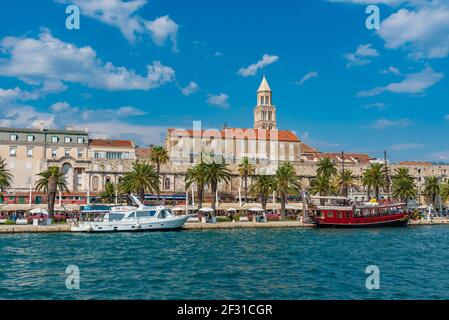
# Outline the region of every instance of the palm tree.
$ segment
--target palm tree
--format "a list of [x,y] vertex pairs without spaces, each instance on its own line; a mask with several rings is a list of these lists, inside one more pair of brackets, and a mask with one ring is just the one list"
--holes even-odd
[[449,199],[449,182],[447,182],[441,185],[441,198],[443,202],[448,201]]
[[317,176],[321,175],[330,178],[337,175],[338,171],[335,162],[330,158],[321,158],[317,164],[317,171],[316,169]]
[[254,196],[258,196],[260,197],[263,210],[266,211],[266,206],[270,195],[275,189],[275,181],[273,177],[274,176],[264,175],[258,175],[256,176],[255,176],[254,180],[250,187],[250,191]]
[[435,176],[430,176],[432,177],[427,177],[426,176],[423,190],[423,194],[431,198],[433,206],[435,207],[436,199],[437,195],[441,194],[440,193],[440,186],[439,177]]
[[413,177],[411,176],[408,168],[397,168],[395,169],[395,173],[393,176],[393,180],[396,179],[413,179]]
[[228,183],[231,178],[231,173],[224,162],[216,163],[213,161],[210,163],[205,163],[201,165],[202,174],[204,178],[204,182],[211,188],[212,196],[212,208],[215,212],[216,204],[216,195],[218,183],[223,182],[221,181]]
[[137,193],[141,202],[144,203],[144,197],[146,192],[159,192],[159,177],[156,170],[155,166],[145,162],[135,161],[132,166],[131,171],[125,174],[120,185],[121,190],[126,193]]
[[348,195],[348,190],[353,189],[359,190],[359,187],[356,181],[357,178],[354,176],[351,170],[346,169],[339,173],[338,173],[335,179],[335,185],[337,190],[339,190],[342,196],[347,197]]
[[[169,158],[167,151],[161,146],[155,146],[152,150],[150,156],[150,161],[155,164],[156,164],[156,168],[157,176],[160,177],[160,166],[168,162]],[[160,188],[158,188],[157,191],[157,202],[159,202],[160,192]]]
[[405,175],[401,175],[401,178],[398,178],[397,176],[393,178],[392,188],[392,192],[393,198],[399,199],[403,202],[407,202],[408,199],[412,200],[417,198],[417,187],[413,179],[414,178],[403,176]]
[[296,174],[296,172],[294,168],[289,162],[285,162],[278,168],[274,176],[275,185],[276,189],[279,194],[281,201],[281,214],[284,219],[286,214],[285,209],[287,198],[289,194],[295,194],[299,193],[302,188],[301,184],[300,179]]
[[58,191],[62,192],[65,191],[69,192],[64,172],[61,171],[59,167],[55,166],[50,166],[48,169],[38,174],[39,178],[35,185],[37,191],[43,191],[47,193],[48,205],[49,219],[53,218],[54,214],[54,208],[56,196],[56,192]]
[[386,173],[383,164],[379,163],[372,163],[369,168],[365,170],[362,177],[362,181],[363,185],[367,187],[368,191],[368,199],[370,195],[370,189],[375,189],[375,194],[377,201],[379,198],[380,188],[386,186]]
[[254,175],[255,171],[255,167],[251,162],[250,164],[249,159],[248,157],[244,157],[241,164],[239,164],[239,175],[244,179],[244,183],[245,203],[249,202],[248,201],[247,197],[248,185],[248,177]]
[[[313,195],[326,196],[334,195],[338,194],[336,185],[331,183],[331,180],[327,177],[323,175],[318,175],[317,177],[311,180],[309,188],[309,192]],[[325,199],[320,199],[321,206],[325,204]]]
[[196,184],[198,197],[198,208],[202,208],[204,189],[205,183],[203,163],[200,163],[188,169],[186,175],[185,179],[186,187],[186,191],[192,184]]
[[13,175],[8,171],[6,162],[4,159],[0,158],[0,198],[3,198],[2,190],[3,191],[6,189],[11,188],[11,186],[13,179]]
[[110,203],[111,203],[115,202],[116,192],[116,186],[114,183],[108,182],[107,182],[103,191],[100,196],[103,202]]

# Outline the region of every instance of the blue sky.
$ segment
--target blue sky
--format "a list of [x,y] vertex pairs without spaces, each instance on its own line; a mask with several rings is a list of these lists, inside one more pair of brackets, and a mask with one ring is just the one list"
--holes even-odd
[[[139,0],[131,1],[109,0],[59,0],[31,1],[17,0],[0,2],[0,126],[29,127],[64,127],[70,124],[80,128],[88,128],[92,136],[106,138],[133,138],[140,145],[162,143],[167,127],[190,128],[193,120],[201,120],[204,127],[221,128],[225,122],[231,127],[252,127],[256,92],[264,71],[273,91],[273,101],[277,107],[278,128],[294,130],[303,141],[323,151],[365,152],[380,157],[385,148],[393,160],[418,160],[449,161],[449,96],[447,71],[449,64],[449,1],[403,0],[288,0],[266,1]],[[368,30],[365,26],[367,4],[376,4],[380,7],[381,30]],[[81,11],[80,30],[67,30],[65,23],[67,16],[65,9],[70,4],[78,5]]]

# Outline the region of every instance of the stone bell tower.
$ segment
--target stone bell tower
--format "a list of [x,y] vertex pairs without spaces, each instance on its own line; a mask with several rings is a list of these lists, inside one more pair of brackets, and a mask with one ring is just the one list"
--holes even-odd
[[267,130],[276,129],[276,107],[272,103],[272,92],[264,75],[261,83],[257,92],[257,104],[254,110],[254,129],[265,129]]

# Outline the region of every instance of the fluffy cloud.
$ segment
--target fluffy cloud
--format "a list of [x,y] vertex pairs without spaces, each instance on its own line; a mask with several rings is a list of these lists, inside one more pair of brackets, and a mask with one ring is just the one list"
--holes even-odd
[[207,103],[212,106],[217,106],[225,109],[230,107],[228,100],[229,96],[223,93],[221,93],[217,95],[209,94],[207,99]]
[[56,113],[67,111],[71,109],[71,107],[69,103],[65,102],[59,102],[55,103],[49,107],[50,110]]
[[89,17],[111,26],[118,28],[129,42],[134,42],[137,36],[147,32],[150,34],[155,44],[160,46],[164,45],[167,39],[171,39],[173,50],[177,51],[177,35],[179,27],[168,15],[160,17],[152,21],[145,20],[136,13],[148,2],[145,0],[133,0],[129,1],[115,0],[54,0],[57,2],[67,4],[74,4],[80,7],[81,13]]
[[151,90],[174,80],[175,72],[172,68],[162,65],[158,60],[147,66],[147,76],[142,76],[124,67],[118,67],[109,62],[104,63],[96,56],[96,52],[89,46],[79,48],[72,44],[64,42],[52,36],[47,29],[40,32],[39,39],[7,37],[0,42],[0,50],[7,56],[0,60],[0,75],[5,76],[17,77],[26,83],[34,85],[43,84],[43,88],[48,87],[59,90],[64,87],[63,82],[79,83],[92,88],[111,90]]
[[372,61],[368,58],[370,58],[379,56],[379,52],[376,49],[372,48],[372,44],[361,44],[356,50],[356,52],[352,53],[344,53],[343,58],[347,60],[347,64],[346,67],[349,68],[355,66],[360,66],[368,64]]
[[381,118],[376,121],[367,127],[375,129],[379,129],[379,130],[391,127],[406,127],[412,124],[410,120],[406,118],[397,120],[391,120],[383,118]]
[[407,5],[407,8],[401,8],[382,21],[381,28],[376,32],[385,42],[385,47],[393,49],[403,48],[411,52],[411,56],[417,59],[426,58],[443,58],[449,56],[449,5],[447,0],[435,0],[431,1],[425,0],[327,0],[331,2],[349,3],[365,5],[374,4],[383,4],[395,7],[401,5]]
[[380,70],[379,72],[382,74],[388,74],[401,75],[401,74],[400,70],[395,67],[391,66],[389,68]]
[[301,85],[302,85],[307,81],[311,79],[316,78],[318,77],[318,73],[316,72],[310,72],[306,74],[305,74],[300,81],[297,81],[296,84]]
[[434,85],[440,81],[444,76],[444,74],[435,72],[432,68],[427,67],[422,71],[417,73],[413,73],[404,75],[404,78],[401,82],[391,83],[383,87],[378,87],[365,91],[360,92],[357,94],[359,97],[374,96],[378,95],[384,92],[389,92],[401,94],[423,94],[426,90]]
[[121,121],[107,121],[105,122],[89,122],[81,124],[76,124],[75,128],[83,130],[83,129],[87,128],[90,136],[94,138],[125,139],[130,139],[135,141],[139,144],[161,144],[163,141],[168,127],[160,126],[151,126],[127,124]]
[[0,104],[3,111],[0,120],[0,127],[15,127],[36,128],[40,129],[45,128],[55,128],[55,116],[49,113],[37,111],[34,107],[25,105],[16,105],[6,106]]
[[186,96],[188,96],[198,91],[199,89],[199,88],[198,84],[193,81],[191,81],[188,85],[182,88],[181,89],[182,94]]
[[256,74],[259,69],[262,69],[271,64],[275,62],[279,59],[279,57],[275,55],[263,54],[262,59],[255,63],[248,66],[249,67],[239,69],[238,74],[244,77],[253,76]]
[[381,28],[377,33],[385,42],[385,47],[395,49],[400,47],[410,49],[414,58],[443,58],[448,56],[449,52],[449,4],[437,1],[426,5],[413,10],[405,8],[401,9],[387,18],[382,22]]
[[170,39],[172,43],[172,49],[176,52],[178,51],[177,46],[177,35],[179,27],[168,15],[158,18],[153,21],[148,21],[144,23],[147,29],[151,31],[153,40],[158,46],[163,46],[168,39]]

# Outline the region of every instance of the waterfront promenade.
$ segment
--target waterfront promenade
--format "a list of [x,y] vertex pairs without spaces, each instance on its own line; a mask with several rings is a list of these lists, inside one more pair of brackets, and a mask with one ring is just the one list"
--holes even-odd
[[[250,229],[289,228],[314,228],[314,224],[309,224],[298,221],[276,221],[272,222],[263,223],[259,222],[221,222],[213,224],[205,223],[186,223],[183,230],[195,230],[228,229]],[[0,234],[25,233],[53,233],[70,232],[70,224],[54,224],[56,225],[46,226],[20,225],[0,225]],[[433,220],[424,220],[410,221],[408,226],[437,225],[449,225],[449,219],[437,218]]]

